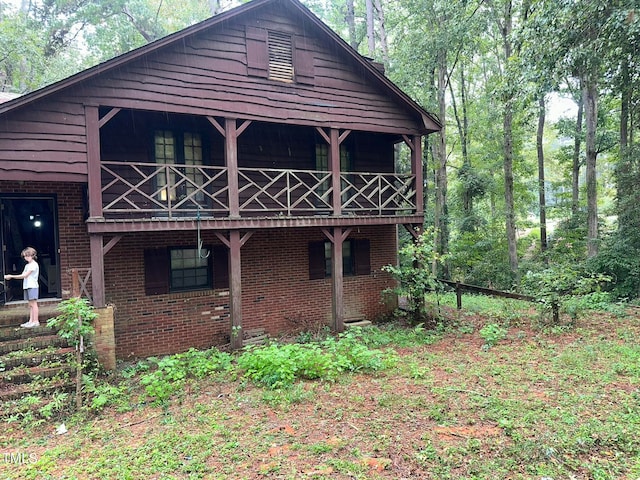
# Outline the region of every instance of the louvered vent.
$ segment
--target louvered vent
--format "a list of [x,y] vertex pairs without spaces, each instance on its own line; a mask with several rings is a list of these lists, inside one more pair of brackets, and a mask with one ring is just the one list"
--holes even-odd
[[268,37],[269,63],[269,78],[275,80],[286,82],[293,82],[294,78],[293,56],[292,47],[292,38],[288,35],[279,33],[269,32]]

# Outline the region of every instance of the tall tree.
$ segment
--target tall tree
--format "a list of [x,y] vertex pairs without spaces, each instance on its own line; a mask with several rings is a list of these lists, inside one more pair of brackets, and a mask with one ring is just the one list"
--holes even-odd
[[538,162],[538,181],[539,203],[540,244],[541,251],[544,252],[547,248],[547,228],[546,213],[545,170],[544,147],[543,143],[545,122],[546,108],[545,97],[543,93],[539,98],[538,119],[538,125],[536,137],[536,146]]

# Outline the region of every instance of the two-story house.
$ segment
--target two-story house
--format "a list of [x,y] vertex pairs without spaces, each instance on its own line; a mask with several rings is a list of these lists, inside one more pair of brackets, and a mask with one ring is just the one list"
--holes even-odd
[[[297,0],[255,0],[41,89],[0,104],[0,235],[2,272],[22,270],[20,252],[25,245],[37,248],[41,267],[41,297],[59,299],[71,290],[70,269],[79,270],[82,289],[97,308],[112,307],[117,358],[142,357],[230,343],[238,348],[249,330],[277,335],[298,325],[325,324],[340,332],[348,319],[372,319],[394,307],[382,301],[381,292],[395,281],[380,268],[397,261],[397,228],[403,225],[410,230],[423,224],[422,139],[440,128],[439,122],[386,78],[377,65],[362,57]],[[398,173],[394,154],[397,145],[409,146],[411,172]],[[3,292],[4,307],[22,299],[21,284],[13,281]]]

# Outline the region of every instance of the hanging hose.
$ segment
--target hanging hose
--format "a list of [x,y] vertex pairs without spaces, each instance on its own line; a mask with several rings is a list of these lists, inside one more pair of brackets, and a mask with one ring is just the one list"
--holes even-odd
[[197,217],[197,236],[198,254],[199,258],[204,259],[209,257],[211,252],[207,252],[203,257],[202,251],[204,250],[202,249],[203,243],[201,237],[200,224],[201,220],[200,219],[200,207],[198,204]]

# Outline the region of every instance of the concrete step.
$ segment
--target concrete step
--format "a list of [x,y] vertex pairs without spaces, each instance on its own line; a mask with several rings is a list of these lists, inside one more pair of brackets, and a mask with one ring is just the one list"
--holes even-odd
[[25,366],[29,367],[39,365],[44,362],[50,363],[60,361],[69,361],[69,357],[75,354],[75,347],[50,347],[42,349],[13,352],[0,356],[0,367],[7,371],[15,367]]
[[[29,320],[29,311],[27,302],[23,301],[19,302],[14,302],[0,306],[0,327],[17,327]],[[58,307],[61,299],[43,299],[38,302],[39,308],[39,319],[41,324],[46,324],[47,319],[55,317],[61,313]]]
[[28,328],[9,326],[11,327],[6,326],[0,327],[0,342],[43,336],[55,334],[55,330],[46,326],[46,323],[41,323],[40,327]]
[[39,365],[38,366],[28,367],[18,367],[4,372],[0,372],[0,382],[15,384],[24,384],[45,379],[50,379],[56,377],[63,379],[69,378],[75,371],[75,369],[69,365],[47,366],[46,367]]
[[66,347],[68,346],[66,341],[57,335],[48,333],[48,334],[4,341],[0,342],[0,355],[4,355],[13,352],[23,350],[31,350],[39,348],[44,348],[52,346],[55,347]]

